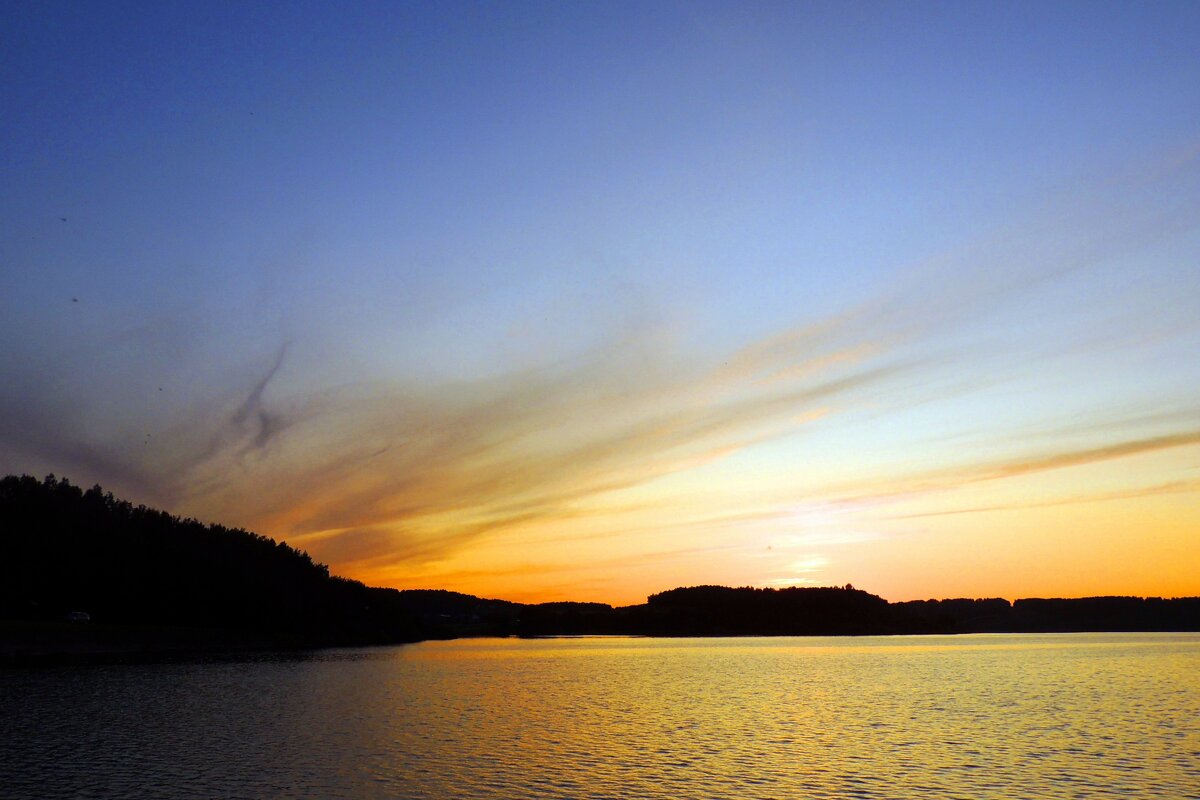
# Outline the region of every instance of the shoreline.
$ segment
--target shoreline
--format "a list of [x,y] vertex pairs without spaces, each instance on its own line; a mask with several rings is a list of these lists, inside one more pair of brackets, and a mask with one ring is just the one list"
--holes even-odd
[[392,647],[425,642],[499,638],[538,639],[622,638],[705,639],[762,638],[889,638],[1080,634],[1148,634],[1179,635],[1200,633],[1196,630],[1092,629],[980,631],[862,632],[806,634],[794,633],[648,634],[639,632],[505,634],[492,631],[435,636],[403,641],[316,643],[285,643],[248,632],[151,625],[101,625],[60,622],[22,621],[0,621],[0,669],[131,664],[253,661],[294,658],[343,649]]

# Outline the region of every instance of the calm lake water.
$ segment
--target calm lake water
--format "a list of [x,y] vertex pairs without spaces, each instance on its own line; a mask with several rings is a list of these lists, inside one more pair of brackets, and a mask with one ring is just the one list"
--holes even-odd
[[1200,634],[1077,634],[938,637],[671,639],[616,638],[467,640],[230,661],[0,670],[0,796],[7,798],[552,798],[1024,798],[1200,798]]

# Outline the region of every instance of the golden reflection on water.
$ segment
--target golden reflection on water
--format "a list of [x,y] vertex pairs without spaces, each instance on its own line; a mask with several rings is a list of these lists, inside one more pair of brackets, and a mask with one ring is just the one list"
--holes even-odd
[[[1200,790],[1200,642],[1196,635],[1086,635],[760,639],[647,639],[606,637],[546,640],[466,640],[430,643],[403,651],[403,660],[457,673],[471,688],[451,702],[490,709],[465,751],[500,751],[546,781],[541,789],[551,796],[658,797],[852,797],[907,798],[958,795],[970,797],[1185,797]],[[509,796],[521,796],[520,776],[501,769]],[[448,770],[473,758],[459,752],[444,763]],[[458,768],[460,778],[470,783],[475,771]]]
[[880,798],[1184,798],[1200,796],[1200,634],[1080,634],[907,637],[735,639],[580,638],[460,640],[372,650],[327,651],[299,658],[211,664],[137,665],[0,673],[5,691],[0,770],[13,797],[186,797],[459,798],[672,798]]
[[1086,649],[1160,648],[1166,640],[1160,637],[1175,637],[1186,643],[1192,634],[1151,634],[1146,636],[1114,634],[968,634],[962,635],[864,636],[860,637],[687,637],[673,638],[593,635],[521,638],[517,637],[462,639],[426,642],[403,653],[409,659],[494,659],[542,657],[612,656],[667,655],[672,649],[685,650],[693,658],[699,648],[727,654],[737,653],[790,652],[804,656],[855,653],[898,653],[911,655],[927,652],[945,652],[960,655],[975,651]]

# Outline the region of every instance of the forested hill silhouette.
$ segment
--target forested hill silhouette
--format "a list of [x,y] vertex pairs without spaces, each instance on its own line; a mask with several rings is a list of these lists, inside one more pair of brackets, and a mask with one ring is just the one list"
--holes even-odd
[[[328,568],[288,545],[247,531],[205,524],[120,500],[96,486],[86,491],[52,475],[41,481],[28,476],[0,478],[0,619],[51,622],[70,618],[100,626],[155,626],[145,634],[155,643],[185,648],[194,643],[257,646],[309,646],[411,641],[425,636],[394,590],[371,589],[358,582],[330,576]],[[222,636],[187,637],[163,632],[177,629],[220,632]]]
[[452,591],[370,588],[357,581],[336,577],[302,551],[258,534],[182,518],[114,498],[97,486],[85,491],[64,479],[9,476],[0,480],[0,656],[62,652],[115,652],[260,647],[303,647],[402,642],[467,635],[634,634],[667,636],[907,634],[930,633],[1096,631],[1200,631],[1200,598],[1101,597],[1076,599],[956,599],[893,603],[853,587],[761,589],[706,586],[678,588],[651,595],[645,604],[617,608],[599,603],[521,603],[484,599]]

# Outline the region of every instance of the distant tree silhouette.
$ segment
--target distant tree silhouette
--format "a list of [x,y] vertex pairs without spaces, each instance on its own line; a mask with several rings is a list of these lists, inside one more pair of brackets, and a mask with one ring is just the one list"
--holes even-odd
[[746,587],[699,586],[675,589],[652,595],[648,599],[645,623],[650,631],[699,635],[753,634],[758,635],[810,635],[855,634],[887,632],[890,626],[887,602],[881,598],[849,587],[825,588],[788,588],[778,589]]
[[639,634],[675,636],[892,634],[1027,631],[1109,631],[1200,630],[1200,598],[1103,597],[1074,599],[952,599],[892,603],[853,587],[763,589],[751,587],[698,586],[677,588],[651,595],[645,604],[619,608],[597,603],[522,604],[436,589],[401,591],[370,587],[335,575],[301,551],[261,535],[202,522],[119,500],[96,485],[87,491],[51,474],[44,479],[11,476],[0,479],[0,619],[56,620],[89,618],[94,625],[158,625],[247,632],[274,646],[310,646],[399,642],[467,635]]

